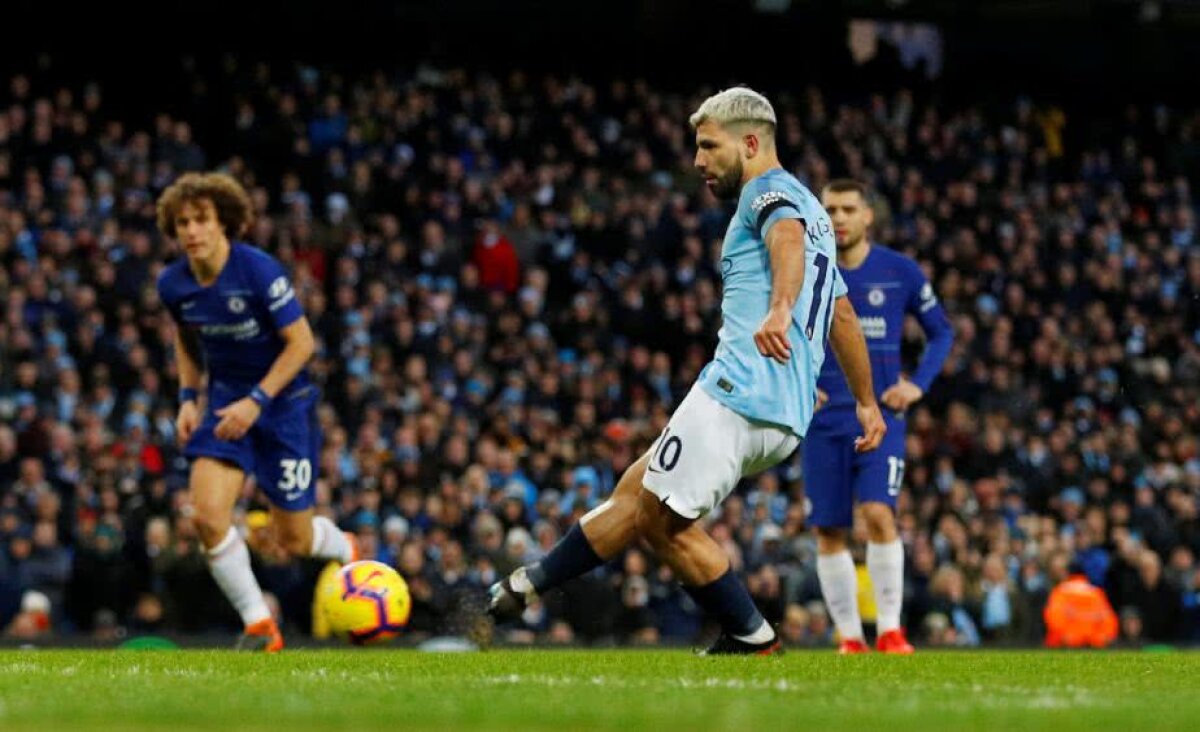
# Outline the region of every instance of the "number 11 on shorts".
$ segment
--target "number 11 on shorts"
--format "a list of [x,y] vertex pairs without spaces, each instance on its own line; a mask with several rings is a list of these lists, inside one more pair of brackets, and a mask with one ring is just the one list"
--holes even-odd
[[894,497],[899,495],[903,480],[905,469],[905,460],[896,456],[888,456],[888,495]]

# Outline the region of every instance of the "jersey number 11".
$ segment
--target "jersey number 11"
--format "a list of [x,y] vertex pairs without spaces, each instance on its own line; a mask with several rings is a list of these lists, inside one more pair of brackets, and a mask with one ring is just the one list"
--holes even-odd
[[816,322],[822,306],[822,300],[830,262],[828,256],[822,253],[816,253],[814,261],[818,271],[805,331],[806,336],[811,342],[813,338]]

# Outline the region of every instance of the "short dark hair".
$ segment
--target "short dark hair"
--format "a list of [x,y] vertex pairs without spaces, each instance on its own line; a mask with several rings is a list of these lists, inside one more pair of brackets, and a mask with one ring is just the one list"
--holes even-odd
[[868,188],[865,184],[855,179],[847,178],[839,178],[831,181],[825,186],[824,191],[831,193],[845,193],[854,192],[858,193],[864,202],[870,203]]
[[214,172],[210,173],[185,173],[163,192],[157,203],[157,222],[159,230],[167,237],[175,238],[175,217],[183,204],[205,199],[212,200],[218,219],[230,239],[244,235],[254,221],[253,207],[249,196],[241,184],[228,174]]

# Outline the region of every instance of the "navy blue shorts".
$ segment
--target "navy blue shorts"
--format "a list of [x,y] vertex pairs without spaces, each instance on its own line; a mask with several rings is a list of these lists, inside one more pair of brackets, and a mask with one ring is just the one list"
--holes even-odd
[[209,457],[228,461],[238,466],[248,475],[254,475],[257,484],[274,506],[284,510],[299,511],[313,507],[315,500],[315,488],[321,443],[321,435],[316,412],[319,396],[318,387],[310,385],[275,399],[246,434],[238,440],[219,440],[213,432],[220,420],[215,411],[246,396],[250,390],[214,384],[208,392],[208,408],[199,427],[186,445],[185,454],[188,458]]
[[888,431],[879,447],[870,453],[859,454],[854,451],[854,440],[863,433],[857,422],[824,427],[810,427],[803,443],[802,465],[806,494],[811,504],[810,525],[824,528],[852,527],[854,502],[877,502],[887,504],[894,509],[903,481],[905,462],[905,420],[885,414]]

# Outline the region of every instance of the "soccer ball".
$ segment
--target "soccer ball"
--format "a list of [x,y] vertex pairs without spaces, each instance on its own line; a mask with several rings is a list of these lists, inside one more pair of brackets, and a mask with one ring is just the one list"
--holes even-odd
[[396,571],[387,565],[376,561],[357,561],[341,567],[333,581],[324,583],[318,605],[324,615],[333,634],[347,638],[352,644],[361,645],[384,642],[397,636],[407,624],[411,610],[411,599],[406,582]]

